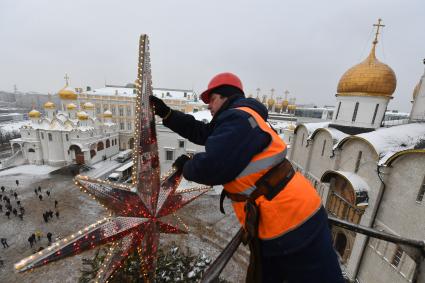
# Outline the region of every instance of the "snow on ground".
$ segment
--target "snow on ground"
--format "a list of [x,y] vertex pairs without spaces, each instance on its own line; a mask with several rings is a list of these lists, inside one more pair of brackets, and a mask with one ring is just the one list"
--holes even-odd
[[38,175],[45,175],[56,170],[60,169],[62,167],[55,167],[47,165],[22,165],[20,166],[15,167],[1,171],[0,172],[0,176],[4,176],[11,175],[19,174]]
[[[89,251],[77,256],[69,257],[26,273],[14,273],[13,264],[25,257],[29,256],[38,248],[47,246],[46,232],[52,232],[53,238],[64,237],[108,215],[107,211],[88,195],[80,191],[74,184],[70,175],[38,174],[47,170],[30,167],[35,174],[24,173],[21,166],[12,174],[6,174],[1,177],[0,184],[6,187],[7,195],[12,189],[18,193],[18,197],[26,211],[23,221],[11,214],[10,219],[0,212],[0,237],[7,238],[10,248],[3,249],[0,245],[0,259],[4,260],[4,266],[0,268],[0,283],[36,283],[77,282],[82,268],[82,258],[91,258],[95,252]],[[213,260],[231,239],[239,228],[239,223],[232,212],[231,201],[225,200],[226,215],[221,214],[219,210],[219,197],[215,195],[204,195],[177,212],[178,217],[186,224],[190,233],[186,235],[161,235],[161,243],[166,244],[174,241],[183,249],[189,248],[193,253],[202,251]],[[243,282],[248,259],[247,248],[241,246],[221,275],[230,282]],[[58,209],[60,213],[60,219],[53,218],[47,223],[43,222],[42,213],[47,210],[55,211],[54,204],[55,199],[59,202]],[[27,238],[38,229],[44,236],[31,250]],[[112,162],[108,160],[94,166],[96,168],[88,172],[98,170],[95,175],[102,173]],[[42,188],[43,199],[41,202],[33,191],[38,185]],[[17,206],[16,201],[11,196],[11,203],[13,207]],[[45,192],[48,188],[51,192],[50,199]],[[19,186],[16,186],[15,180],[19,180]]]

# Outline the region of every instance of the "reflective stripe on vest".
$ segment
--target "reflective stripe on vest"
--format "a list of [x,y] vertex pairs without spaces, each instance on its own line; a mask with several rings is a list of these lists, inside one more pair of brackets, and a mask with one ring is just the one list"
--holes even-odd
[[[310,183],[300,173],[296,173],[284,189],[271,201],[266,200],[263,196],[259,197],[256,202],[260,210],[259,235],[260,239],[272,239],[280,236],[294,229],[309,219],[321,206],[321,201],[320,197]],[[243,171],[232,181],[224,185],[224,189],[231,193],[237,193],[249,196],[256,189],[255,182],[260,178],[271,168],[283,160],[286,154],[286,145],[282,140],[270,127],[258,113],[247,107],[235,108],[235,111],[243,111],[249,114],[254,118],[257,125],[271,136],[271,142],[263,151],[255,155]],[[232,202],[235,212],[235,214],[243,226],[245,221],[244,202]],[[255,127],[251,121],[251,125],[254,129]]]

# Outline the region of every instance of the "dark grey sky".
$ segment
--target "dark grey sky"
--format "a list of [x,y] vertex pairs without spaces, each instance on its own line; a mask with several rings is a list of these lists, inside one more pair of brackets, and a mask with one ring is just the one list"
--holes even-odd
[[15,83],[20,91],[56,92],[64,85],[63,74],[68,73],[73,87],[103,87],[105,80],[109,84],[124,84],[134,80],[136,76],[138,38],[141,33],[149,34],[151,43],[151,56],[154,87],[187,88],[202,91],[214,74],[224,71],[233,71],[241,77],[247,93],[254,93],[257,87],[268,94],[273,87],[280,96],[286,88],[297,97],[297,103],[334,104],[334,96],[339,78],[350,67],[364,59],[370,51],[373,34],[372,26],[380,16],[385,26],[377,50],[377,57],[383,62],[391,66],[397,75],[398,85],[389,107],[409,112],[413,88],[425,70],[421,62],[425,55],[425,0],[349,0],[321,1],[223,0],[203,1],[195,0],[131,1],[91,0],[54,1],[44,0],[0,0],[0,90],[12,90]]

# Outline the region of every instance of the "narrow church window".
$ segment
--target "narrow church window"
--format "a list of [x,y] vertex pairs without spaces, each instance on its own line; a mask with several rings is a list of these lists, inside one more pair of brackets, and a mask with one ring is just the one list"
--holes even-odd
[[323,143],[321,154],[322,157],[324,154],[324,152],[326,144],[326,140],[324,140]]
[[301,143],[302,146],[303,144],[304,138],[305,136],[303,132]]
[[355,168],[354,172],[357,173],[359,169],[361,159],[362,155],[362,151],[359,151],[357,158],[356,165],[355,163]]
[[341,102],[339,102],[336,115],[335,120],[339,119],[338,118],[339,113],[341,104]]
[[359,106],[359,102],[356,102],[356,103],[352,119],[352,121],[353,123],[356,119],[357,114]]
[[425,190],[425,176],[424,179],[418,193],[416,201],[418,202],[422,202],[423,198],[424,198]]
[[170,150],[166,150],[166,160],[169,161],[173,161],[174,159],[174,151]]
[[69,137],[67,133],[66,136],[66,141],[69,141]]
[[52,141],[52,134],[50,133],[48,133],[48,137],[49,141]]
[[372,123],[373,124],[374,124],[376,117],[379,106],[379,104],[376,104],[373,116]]
[[44,139],[44,134],[45,133],[41,132],[41,139]]
[[184,140],[179,140],[179,148],[184,148],[185,144],[184,145]]
[[400,264],[403,253],[403,251],[400,246],[397,245],[392,260],[391,259],[391,264],[396,267],[398,267]]

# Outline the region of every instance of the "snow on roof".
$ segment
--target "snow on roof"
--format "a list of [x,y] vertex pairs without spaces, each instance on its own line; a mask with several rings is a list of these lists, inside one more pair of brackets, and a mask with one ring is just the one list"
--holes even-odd
[[348,134],[346,134],[334,128],[328,127],[325,129],[332,134],[331,135],[334,140],[334,144],[339,141],[348,136]]
[[212,120],[212,116],[209,110],[201,110],[203,111],[193,112],[187,113],[195,117],[195,119],[201,121],[205,121],[210,122]]
[[[187,97],[188,94],[191,95],[191,99],[193,99],[193,95],[192,97],[193,91],[191,90],[186,90],[170,89],[166,89],[156,88],[154,89],[153,90],[153,94],[156,96],[160,98],[169,99],[178,99],[185,100],[189,99]],[[185,95],[186,92],[186,97]]]
[[[133,88],[123,87],[106,86],[106,87],[96,89],[86,92],[87,94],[92,95],[96,95],[113,96],[115,95],[127,97],[136,97],[137,95]],[[160,98],[169,99],[180,99],[187,100],[186,96],[189,94],[193,99],[193,91],[191,90],[169,89],[165,88],[153,88],[153,95]]]
[[348,180],[351,184],[354,190],[357,192],[369,191],[369,187],[367,183],[358,175],[352,172],[344,171],[338,171],[328,170],[323,174],[322,179],[323,182],[329,182],[330,180],[330,176],[334,174],[337,174],[342,176]]
[[133,92],[133,88],[119,87],[105,87],[96,89],[93,90],[85,92],[90,95],[98,95],[111,96],[116,95],[130,97],[136,97],[137,94]]
[[386,128],[380,128],[372,132],[357,135],[357,136],[366,140],[373,146],[378,154],[380,159],[379,164],[383,164],[390,157],[397,152],[405,150],[414,148],[415,144],[420,140],[425,138],[425,123],[412,123],[403,125]]
[[285,129],[289,127],[290,125],[294,125],[294,123],[290,121],[283,121],[269,120],[269,122],[273,127],[273,128],[277,130],[281,129]]
[[317,123],[302,123],[297,126],[298,127],[302,125],[307,129],[309,135],[310,135],[316,130],[320,128],[327,128],[330,123],[331,122],[319,122]]

